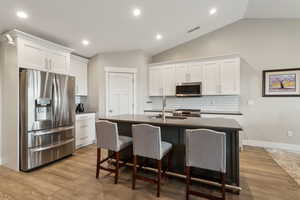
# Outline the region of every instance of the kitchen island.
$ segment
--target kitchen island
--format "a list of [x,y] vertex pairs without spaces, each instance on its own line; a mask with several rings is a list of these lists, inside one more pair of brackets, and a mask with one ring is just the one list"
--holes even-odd
[[[234,119],[214,118],[199,118],[195,117],[181,118],[167,118],[164,120],[155,116],[143,115],[120,115],[118,116],[102,117],[98,120],[106,120],[118,123],[119,135],[132,136],[131,129],[132,124],[139,124],[144,123],[162,127],[161,128],[161,132],[162,140],[173,144],[173,157],[172,166],[169,170],[171,173],[184,175],[185,157],[185,129],[191,129],[201,128],[210,129],[227,133],[226,134],[226,165],[227,169],[226,178],[226,183],[239,189],[240,183],[239,176],[240,172],[239,165],[239,133],[242,129],[240,125]],[[215,172],[201,169],[193,169],[192,171],[193,177],[213,181],[219,181],[219,174]],[[130,157],[130,150],[121,153],[121,158],[125,160]],[[154,162],[148,162],[145,164],[149,167],[153,167]]]

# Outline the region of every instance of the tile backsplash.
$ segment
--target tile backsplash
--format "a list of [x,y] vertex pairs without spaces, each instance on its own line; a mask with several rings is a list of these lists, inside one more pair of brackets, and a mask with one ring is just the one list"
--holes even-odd
[[86,96],[75,96],[75,102],[76,104],[83,103],[85,105],[87,105],[88,101],[88,97]]
[[[167,97],[167,109],[176,109],[180,108],[191,109],[199,109],[209,111],[240,111],[240,97],[238,96],[205,96],[201,97],[186,97],[182,98],[172,97]],[[151,105],[152,109],[161,109],[162,107],[162,97],[150,97],[151,102],[152,101]]]

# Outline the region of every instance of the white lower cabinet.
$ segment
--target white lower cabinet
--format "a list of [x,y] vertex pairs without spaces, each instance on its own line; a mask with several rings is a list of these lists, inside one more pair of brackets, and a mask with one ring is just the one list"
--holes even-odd
[[95,113],[89,113],[85,114],[82,114],[76,115],[76,138],[75,136],[76,142],[76,149],[90,144],[94,143],[96,138],[95,121]]

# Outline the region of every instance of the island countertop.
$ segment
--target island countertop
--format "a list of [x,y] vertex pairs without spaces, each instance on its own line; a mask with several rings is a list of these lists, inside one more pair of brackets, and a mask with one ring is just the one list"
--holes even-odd
[[99,120],[106,120],[116,122],[120,122],[141,123],[146,123],[154,125],[165,126],[183,127],[194,128],[198,128],[219,129],[227,129],[238,131],[242,130],[242,128],[238,122],[233,119],[217,118],[205,118],[193,117],[189,117],[185,119],[172,119],[168,118],[164,121],[163,119],[147,115],[119,115],[117,116],[104,116],[99,118]]

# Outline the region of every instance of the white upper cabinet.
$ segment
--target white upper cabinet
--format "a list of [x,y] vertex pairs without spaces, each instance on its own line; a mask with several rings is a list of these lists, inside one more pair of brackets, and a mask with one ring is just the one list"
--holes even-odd
[[233,58],[231,59],[227,59],[212,61],[207,61],[189,62],[171,65],[172,64],[149,67],[149,96],[162,96],[164,91],[166,96],[175,96],[175,90],[177,85],[187,82],[202,82],[202,95],[240,95],[240,58]]
[[75,76],[76,80],[76,90],[75,94],[79,96],[87,96],[88,94],[87,78],[87,74],[88,60],[79,56],[71,55],[70,67],[69,71],[70,75]]
[[180,84],[188,81],[188,68],[187,64],[183,63],[184,64],[179,64],[175,66],[175,83],[176,85],[180,85]]
[[221,90],[221,94],[224,95],[239,95],[240,93],[240,60],[238,59],[232,59],[228,60],[225,60],[221,61],[220,68],[220,72]]
[[173,65],[163,66],[163,91],[165,96],[175,96],[175,77],[174,75],[175,71],[175,67]]
[[205,62],[203,65],[203,75],[204,79],[203,84],[203,94],[206,95],[219,95],[221,90],[220,85],[220,66],[219,62]]
[[188,82],[202,82],[203,80],[203,63],[199,62],[195,63],[190,63],[188,69],[188,74],[187,79],[188,77]]
[[163,94],[163,75],[164,74],[163,69],[162,67],[152,67],[150,68],[149,69],[149,96],[162,96]]
[[56,73],[64,74],[68,74],[69,70],[70,62],[70,55],[69,53],[65,53],[56,51],[52,51],[48,53],[48,60],[50,68],[50,70]]
[[24,68],[28,68],[40,70],[48,70],[49,65],[48,62],[47,53],[45,48],[31,41],[28,41],[20,39],[18,41],[18,58],[19,66]]
[[178,85],[187,82],[201,82],[202,80],[202,70],[203,70],[201,62],[198,62],[194,63],[182,63],[175,66],[175,81],[176,85]]
[[63,74],[69,74],[70,57],[70,53],[74,50],[68,48],[48,41],[17,30],[14,30],[7,33],[16,39],[17,48],[18,64],[19,68],[26,68]]

